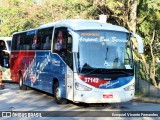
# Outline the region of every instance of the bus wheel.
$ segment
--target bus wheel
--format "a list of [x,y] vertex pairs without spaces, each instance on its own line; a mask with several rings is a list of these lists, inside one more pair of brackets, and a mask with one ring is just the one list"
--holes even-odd
[[20,73],[19,84],[19,89],[24,90],[28,89],[27,88],[27,87],[23,85],[23,81],[22,76]]
[[59,86],[58,81],[54,86],[54,94],[55,100],[57,104],[66,104],[67,102],[67,100],[63,98],[61,98],[61,94],[60,91],[61,93]]

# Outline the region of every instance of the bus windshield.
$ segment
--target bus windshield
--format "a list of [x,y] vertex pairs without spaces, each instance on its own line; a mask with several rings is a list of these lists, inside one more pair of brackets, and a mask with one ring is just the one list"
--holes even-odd
[[78,62],[78,68],[80,72],[83,72],[84,69],[108,69],[117,69],[115,70],[121,69],[126,70],[131,69],[129,70],[133,69],[133,58],[130,39],[130,35],[129,33],[114,31],[98,31],[94,30],[89,31],[88,30],[84,31],[80,31],[78,32],[79,38],[79,45]]

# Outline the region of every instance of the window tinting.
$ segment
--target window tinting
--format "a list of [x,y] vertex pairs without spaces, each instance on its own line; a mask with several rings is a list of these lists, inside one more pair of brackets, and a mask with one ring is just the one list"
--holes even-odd
[[21,33],[15,34],[13,37],[12,46],[12,50],[51,50],[51,43],[52,37],[53,27],[49,27],[51,28],[37,29],[28,31]]

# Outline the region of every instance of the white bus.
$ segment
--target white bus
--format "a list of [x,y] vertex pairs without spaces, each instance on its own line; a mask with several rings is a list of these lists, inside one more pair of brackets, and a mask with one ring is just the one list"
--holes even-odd
[[10,69],[9,66],[10,68],[9,61],[11,47],[11,42],[12,38],[10,37],[0,37],[0,69],[2,72],[2,80],[11,80],[10,77]]
[[58,104],[66,103],[68,100],[76,102],[93,103],[108,103],[123,102],[132,100],[135,92],[135,77],[134,70],[133,53],[132,46],[131,37],[135,37],[138,42],[139,53],[143,53],[143,43],[141,37],[137,35],[132,33],[123,27],[106,23],[101,23],[95,20],[63,20],[56,22],[43,25],[38,28],[21,32],[15,33],[13,35],[11,55],[11,76],[13,80],[19,83],[20,88],[24,88],[24,86],[28,86],[53,94]]

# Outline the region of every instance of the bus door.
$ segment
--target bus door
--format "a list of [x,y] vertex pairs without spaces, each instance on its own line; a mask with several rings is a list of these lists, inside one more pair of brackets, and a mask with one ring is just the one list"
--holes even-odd
[[[58,27],[60,28],[56,28],[55,30],[53,46],[53,51],[55,56],[54,65],[55,71],[56,69],[58,73],[54,76],[59,79],[59,85],[61,86],[62,90],[62,97],[65,97],[70,100],[73,100],[73,61],[72,44],[72,37],[69,33],[69,32],[66,27]],[[57,64],[60,63],[59,65]],[[56,67],[57,66],[59,67]],[[64,86],[66,87],[63,87]]]
[[67,71],[66,76],[67,78],[66,79],[67,93],[67,99],[74,101],[73,100],[73,94],[74,86],[73,85],[74,81],[73,76],[74,78],[73,73],[73,59],[72,44],[72,38],[70,34],[68,34],[67,47],[67,56],[66,60],[67,66]]

